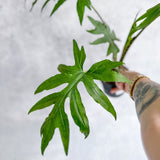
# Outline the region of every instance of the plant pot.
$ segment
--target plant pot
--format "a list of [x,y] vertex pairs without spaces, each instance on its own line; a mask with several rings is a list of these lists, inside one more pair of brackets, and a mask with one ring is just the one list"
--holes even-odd
[[123,95],[123,93],[119,94],[113,93],[113,94],[110,92],[112,88],[115,88],[116,87],[115,82],[107,82],[101,81],[103,85],[104,91],[106,94],[112,97],[118,97],[122,95]]

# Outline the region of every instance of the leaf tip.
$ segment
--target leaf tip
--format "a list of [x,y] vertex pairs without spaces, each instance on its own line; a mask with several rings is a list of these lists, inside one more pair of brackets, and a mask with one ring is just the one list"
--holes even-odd
[[49,17],[51,18],[55,11],[53,11],[51,12]]
[[90,45],[97,45],[93,42],[90,42]]
[[65,153],[67,157],[68,155],[68,150],[65,150]]
[[41,10],[41,14],[43,12],[44,8],[42,6]]
[[32,6],[29,10],[31,13],[33,9],[33,8]]
[[85,135],[84,139],[86,139],[88,137],[89,133],[85,133]]
[[31,112],[31,111],[30,109],[28,112],[28,116]]
[[37,90],[33,93],[36,94],[38,93]]
[[80,20],[80,24],[82,27],[82,20]]
[[44,155],[44,153],[46,148],[47,147],[43,146],[43,144],[41,144],[41,153],[43,157]]
[[115,119],[116,120],[117,120],[117,116],[116,113],[114,117]]
[[86,32],[90,33],[90,30],[86,30]]
[[41,153],[43,157],[44,155],[44,150],[45,149],[41,148]]
[[39,89],[40,88],[37,88],[34,93],[35,94],[37,94],[41,92]]
[[34,111],[33,107],[28,111],[28,115],[32,112]]
[[75,39],[73,39],[73,44],[77,43]]
[[89,16],[87,16],[89,20],[93,19]]

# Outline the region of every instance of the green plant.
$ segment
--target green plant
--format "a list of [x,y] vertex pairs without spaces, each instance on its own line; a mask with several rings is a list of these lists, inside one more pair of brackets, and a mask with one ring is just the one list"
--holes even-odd
[[[107,97],[97,85],[94,81],[95,79],[107,82],[120,82],[131,83],[125,77],[118,72],[119,66],[123,65],[122,61],[123,61],[130,47],[137,38],[144,30],[147,27],[157,18],[160,16],[160,3],[150,9],[144,14],[138,18],[136,17],[131,28],[122,52],[120,60],[117,60],[117,55],[120,51],[118,47],[115,42],[119,40],[115,34],[115,32],[111,30],[107,23],[104,21],[98,12],[93,6],[90,0],[77,0],[77,11],[79,18],[80,24],[82,25],[84,15],[85,7],[86,7],[93,11],[97,14],[101,21],[96,20],[89,16],[88,18],[95,28],[87,32],[97,35],[103,35],[103,37],[99,38],[90,44],[95,45],[103,43],[108,43],[109,47],[107,49],[107,56],[111,54],[113,55],[113,61],[105,59],[92,65],[88,71],[84,72],[83,70],[83,66],[86,56],[84,48],[79,49],[77,42],[74,39],[73,44],[73,49],[75,64],[72,66],[67,66],[61,63],[58,67],[58,70],[60,73],[50,78],[45,81],[39,86],[35,92],[35,94],[39,93],[45,90],[49,90],[59,86],[67,82],[67,86],[59,92],[54,93],[47,96],[43,98],[39,101],[30,109],[29,113],[38,110],[43,109],[52,105],[54,106],[49,115],[45,120],[41,128],[42,141],[41,146],[42,155],[47,147],[54,134],[55,129],[58,128],[60,132],[64,148],[66,155],[68,154],[69,138],[69,123],[67,115],[65,112],[64,105],[66,98],[69,97],[70,99],[70,106],[71,114],[76,125],[79,126],[81,132],[87,137],[89,133],[89,124],[81,98],[80,94],[78,90],[77,85],[82,81],[86,89],[90,96],[106,110],[111,113],[116,120],[116,113],[111,103]],[[66,0],[58,0],[53,9],[50,15],[53,15],[54,13]],[[51,0],[46,0],[41,10],[43,10],[49,2]],[[38,1],[39,0],[35,0],[32,5],[32,9]]]

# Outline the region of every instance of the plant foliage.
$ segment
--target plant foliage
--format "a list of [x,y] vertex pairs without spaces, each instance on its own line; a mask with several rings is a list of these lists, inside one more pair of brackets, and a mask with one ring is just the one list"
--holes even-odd
[[77,3],[77,12],[79,17],[80,23],[81,25],[82,23],[85,9],[86,6],[88,9],[91,9],[91,4],[90,0],[78,0]]
[[119,41],[119,40],[116,36],[114,31],[111,31],[109,26],[107,24],[101,23],[102,22],[96,20],[91,17],[88,17],[90,21],[95,27],[95,29],[87,31],[92,34],[103,34],[103,37],[98,39],[91,43],[91,44],[96,45],[96,44],[109,43],[108,52],[107,50],[107,55],[110,55],[112,52],[113,54],[116,58],[118,51],[119,53],[119,49],[118,47],[115,43],[114,41]]
[[[36,89],[35,94],[39,93],[45,90],[49,90],[57,87],[63,84],[68,84],[61,91],[50,94],[40,100],[30,109],[29,113],[34,111],[43,109],[52,105],[54,105],[41,127],[41,133],[42,137],[41,146],[41,151],[43,155],[45,150],[52,138],[57,127],[59,129],[65,153],[68,154],[69,140],[69,124],[68,117],[65,111],[65,101],[69,96],[70,102],[70,109],[72,117],[75,123],[79,128],[86,138],[89,134],[89,124],[88,120],[82,100],[78,88],[78,84],[82,82],[90,96],[98,103],[107,111],[111,113],[116,120],[116,113],[114,108],[108,98],[97,85],[93,80],[99,80],[109,82],[129,82],[124,76],[114,70],[116,68],[122,65],[122,62],[128,50],[137,37],[143,32],[145,28],[149,26],[154,20],[160,16],[160,3],[150,9],[144,14],[138,18],[136,17],[133,23],[124,46],[121,58],[120,59],[121,62],[117,62],[117,54],[119,51],[119,49],[115,42],[119,40],[115,34],[105,22],[97,11],[92,5],[90,0],[77,0],[77,11],[79,18],[80,24],[82,25],[85,9],[86,7],[91,10],[92,8],[100,18],[101,22],[96,20],[91,17],[88,17],[90,21],[94,26],[95,28],[87,32],[97,35],[104,35],[90,44],[97,44],[108,43],[107,55],[113,54],[113,58],[115,62],[106,59],[96,63],[92,65],[88,71],[84,72],[83,70],[83,66],[86,56],[83,45],[80,50],[77,43],[74,39],[73,44],[73,51],[75,63],[73,66],[68,66],[61,63],[58,67],[59,74],[53,76],[46,80]],[[56,1],[50,15],[51,17],[62,5],[66,0],[54,0]],[[51,0],[46,0],[42,6],[41,11],[48,5]],[[32,4],[32,8],[37,4],[38,0],[34,0]]]
[[125,44],[124,47],[120,61],[123,61],[124,57],[126,54],[128,50],[132,44],[136,39],[144,30],[147,27],[156,19],[160,16],[160,3],[151,8],[146,11],[147,12],[143,14],[143,15],[138,18],[137,19],[137,15],[133,23],[129,33]]
[[[86,7],[91,10],[91,4],[90,0],[77,0],[77,11],[79,18],[80,24],[82,25],[84,14],[85,10],[85,6]],[[65,1],[68,1],[66,0],[57,0],[57,1],[54,6],[50,14],[51,17],[62,5],[63,5]],[[45,0],[44,4],[42,6],[41,11],[43,11],[43,10],[51,0]],[[39,0],[34,0],[32,4],[31,11],[35,5],[38,1]]]
[[64,104],[67,97],[71,98],[70,99],[70,106],[71,114],[75,123],[75,124],[79,126],[81,132],[87,137],[89,133],[89,125],[87,116],[77,86],[79,82],[83,82],[84,85],[90,96],[106,110],[112,114],[116,119],[116,113],[111,103],[107,97],[96,84],[93,79],[95,79],[112,82],[118,81],[121,82],[129,82],[123,75],[111,70],[123,64],[122,62],[113,62],[109,60],[104,60],[97,63],[93,64],[87,72],[83,72],[83,66],[86,56],[83,46],[80,50],[75,40],[73,42],[73,48],[75,63],[76,64],[72,66],[62,65],[64,64],[59,65],[58,69],[60,73],[50,78],[45,81],[39,86],[35,92],[35,94],[47,90],[52,89],[65,83],[69,84],[65,88],[60,91],[49,95],[43,98],[39,101],[30,109],[29,113],[38,110],[54,105],[54,106],[49,115],[44,122],[41,128],[41,136],[42,134],[41,150],[43,155],[46,148],[53,136],[56,128],[59,129],[64,148],[66,155],[68,154],[69,138],[69,124],[67,114],[65,113]]

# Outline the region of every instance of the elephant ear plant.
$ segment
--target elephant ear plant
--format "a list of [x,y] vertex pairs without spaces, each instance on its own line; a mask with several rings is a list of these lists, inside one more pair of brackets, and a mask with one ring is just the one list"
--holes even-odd
[[[144,30],[148,26],[157,18],[160,16],[160,3],[146,11],[143,15],[138,18],[136,17],[130,30],[119,61],[117,59],[117,54],[119,53],[119,49],[115,42],[119,40],[116,35],[114,31],[112,31],[106,22],[102,18],[98,12],[93,6],[90,0],[77,0],[77,11],[79,18],[80,24],[82,25],[84,15],[85,7],[89,9],[94,11],[97,15],[99,17],[100,21],[94,19],[90,16],[88,17],[89,21],[93,24],[95,28],[87,31],[92,34],[99,35],[104,35],[100,38],[99,38],[90,44],[95,45],[104,43],[108,44],[107,52],[107,56],[112,54],[113,61],[108,60],[106,59],[101,61],[94,64],[86,71],[83,70],[83,65],[85,61],[86,55],[83,45],[80,49],[77,43],[74,39],[73,42],[73,51],[75,64],[71,66],[60,64],[58,67],[59,74],[54,75],[46,80],[36,89],[35,94],[39,93],[45,90],[49,90],[57,87],[63,84],[68,84],[61,91],[50,94],[40,100],[30,109],[29,113],[38,110],[43,109],[52,105],[53,107],[47,118],[45,120],[41,127],[41,133],[42,137],[41,146],[41,151],[43,155],[45,150],[52,138],[57,127],[59,129],[62,141],[66,155],[68,154],[69,140],[69,123],[67,114],[65,112],[65,101],[69,96],[70,102],[70,108],[72,117],[75,123],[79,128],[86,138],[90,133],[88,120],[82,100],[77,86],[81,82],[83,83],[89,95],[107,111],[112,114],[116,120],[116,112],[114,108],[108,98],[103,92],[97,85],[93,80],[98,80],[106,82],[121,82],[130,83],[130,81],[118,72],[118,68],[123,64],[124,57],[125,57],[128,50],[135,40]],[[57,0],[50,15],[52,16],[57,9],[67,0]],[[41,11],[49,4],[50,0],[46,0],[43,5]],[[32,4],[32,8],[37,4],[38,0],[34,0]]]

